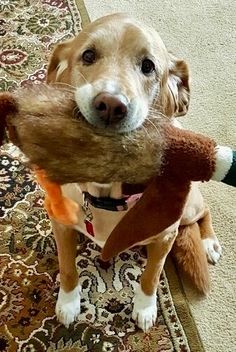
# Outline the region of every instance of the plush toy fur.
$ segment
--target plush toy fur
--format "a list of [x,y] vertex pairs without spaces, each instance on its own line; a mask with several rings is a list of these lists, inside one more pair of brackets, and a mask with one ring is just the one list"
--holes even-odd
[[[8,127],[11,133],[10,138],[28,157],[31,165],[36,165],[40,168],[46,170],[48,178],[60,184],[76,182],[90,182],[94,181],[104,183],[115,181],[137,184],[149,182],[155,176],[163,172],[172,176],[178,176],[187,180],[209,180],[214,168],[215,143],[209,138],[187,131],[178,129],[172,126],[161,117],[146,122],[143,127],[131,133],[125,134],[110,133],[103,130],[96,129],[85,122],[80,114],[76,110],[72,92],[55,86],[40,85],[32,88],[18,90],[13,96],[9,93],[1,94],[0,107],[4,104],[6,110],[6,102],[9,98]],[[205,175],[208,169],[209,176]],[[186,173],[182,172],[184,167]]]
[[[63,198],[59,184],[75,182],[88,182],[93,181],[103,183],[115,181],[123,182],[126,188],[140,184],[144,193],[140,200],[124,217],[111,234],[104,247],[102,253],[103,260],[107,260],[124,250],[164,230],[180,218],[189,190],[191,181],[209,181],[216,169],[216,143],[208,138],[188,131],[177,129],[158,116],[150,122],[146,122],[144,126],[134,132],[126,134],[109,133],[104,130],[97,129],[87,124],[77,110],[73,97],[73,91],[63,89],[53,86],[40,86],[17,91],[14,95],[6,92],[0,96],[1,122],[2,131],[7,123],[11,140],[20,147],[29,159],[30,165],[34,167],[39,182],[47,193],[46,200],[46,206],[48,213],[62,223],[72,225],[76,222],[77,205],[67,199]],[[197,276],[195,280],[201,290],[205,284]],[[183,268],[188,271],[193,270],[187,267]],[[196,265],[198,258],[193,259]],[[179,249],[182,245],[178,240]],[[119,239],[122,232],[122,241]]]

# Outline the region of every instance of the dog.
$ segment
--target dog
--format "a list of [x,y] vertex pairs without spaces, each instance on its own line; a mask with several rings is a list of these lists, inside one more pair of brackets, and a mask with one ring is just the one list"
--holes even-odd
[[[117,133],[129,132],[141,126],[148,116],[156,111],[165,116],[172,124],[178,124],[176,117],[187,114],[190,99],[189,70],[186,62],[169,53],[157,32],[124,14],[113,14],[99,19],[91,23],[74,38],[57,45],[52,54],[47,71],[47,83],[58,83],[73,87],[76,103],[86,121],[99,128],[110,130]],[[205,273],[204,263],[208,260],[213,263],[217,262],[221,254],[221,248],[213,229],[210,212],[201,195],[197,183],[193,183],[182,217],[170,227],[144,243],[147,249],[147,263],[134,296],[132,317],[144,332],[154,325],[157,317],[156,292],[161,272],[168,254],[175,243],[177,258],[184,263],[183,255],[191,273],[201,290],[207,291],[209,283]],[[51,219],[58,252],[60,276],[60,287],[56,308],[57,319],[66,326],[74,322],[80,314],[80,304],[81,288],[75,263],[76,255],[76,241],[77,231],[82,232],[102,248],[110,233],[131,207],[138,201],[140,194],[132,194],[124,201],[121,183],[104,184],[92,183],[84,183],[63,185],[63,194],[79,203],[80,209],[80,221],[74,228],[64,226]],[[195,251],[196,272],[194,272],[192,260]]]

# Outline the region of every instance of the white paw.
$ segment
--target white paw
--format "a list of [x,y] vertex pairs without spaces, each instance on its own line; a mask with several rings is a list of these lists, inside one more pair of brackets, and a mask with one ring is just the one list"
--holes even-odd
[[80,313],[80,303],[81,295],[80,297],[81,290],[81,286],[78,284],[73,290],[69,292],[65,292],[62,288],[60,288],[56,305],[56,311],[57,319],[68,328],[70,324],[77,320],[78,317]]
[[204,249],[207,256],[208,261],[213,264],[215,264],[219,261],[222,251],[222,249],[217,238],[215,237],[213,238],[207,238],[202,240]]
[[156,293],[150,296],[146,295],[142,290],[140,285],[136,291],[134,298],[134,303],[132,315],[132,319],[135,321],[139,328],[141,328],[144,332],[148,331],[151,327],[155,325],[157,314]]

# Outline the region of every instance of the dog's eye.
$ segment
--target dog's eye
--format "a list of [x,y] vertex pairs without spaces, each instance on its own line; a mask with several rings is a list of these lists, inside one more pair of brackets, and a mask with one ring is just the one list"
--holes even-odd
[[93,64],[95,62],[96,56],[95,51],[90,49],[89,49],[85,51],[84,52],[82,55],[82,59],[85,64]]
[[145,59],[142,61],[141,68],[142,72],[146,75],[150,74],[151,73],[155,70],[155,64],[149,59]]

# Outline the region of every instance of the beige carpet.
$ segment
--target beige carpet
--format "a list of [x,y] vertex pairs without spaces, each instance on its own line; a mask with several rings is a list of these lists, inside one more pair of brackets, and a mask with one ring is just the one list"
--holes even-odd
[[[205,133],[215,138],[219,143],[226,144],[236,147],[236,128],[235,63],[236,41],[235,35],[236,13],[236,2],[232,0],[207,0],[203,1],[189,0],[168,1],[154,0],[105,0],[97,2],[93,0],[85,0],[91,20],[108,13],[120,11],[127,12],[156,28],[160,33],[166,44],[174,53],[187,59],[190,65],[192,73],[192,99],[190,112],[184,122],[185,127]],[[236,190],[222,185],[212,183],[203,186],[203,192],[211,207],[216,231],[224,250],[222,259],[217,266],[211,268],[212,284],[212,290],[210,296],[202,301],[185,283],[185,290],[201,337],[207,352],[231,352],[236,351],[236,273]]]

